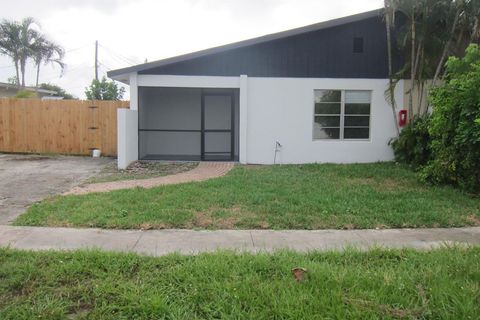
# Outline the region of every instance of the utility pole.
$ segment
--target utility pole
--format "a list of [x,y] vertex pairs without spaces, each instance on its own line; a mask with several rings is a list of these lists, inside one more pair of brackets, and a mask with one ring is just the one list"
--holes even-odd
[[95,43],[95,78],[98,82],[98,40],[96,40]]

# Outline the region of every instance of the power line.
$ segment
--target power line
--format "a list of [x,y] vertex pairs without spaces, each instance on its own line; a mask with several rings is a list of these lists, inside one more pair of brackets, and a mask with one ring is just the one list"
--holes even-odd
[[72,49],[66,50],[65,53],[67,53],[83,49],[84,48],[91,45],[92,44],[88,43],[86,44],[85,44],[79,47]]
[[110,52],[111,54],[116,56],[120,58],[129,64],[134,65],[138,64],[139,62],[134,60],[119,53],[114,50],[109,48],[105,46],[100,44],[100,46]]
[[66,71],[62,76],[50,77],[49,77],[45,79],[41,77],[41,80],[44,81],[51,81],[51,80],[63,78],[67,73],[69,71],[81,69],[91,68],[93,67],[89,66],[83,65],[84,66],[80,66],[67,70]]
[[120,58],[110,54],[109,57],[112,60],[116,63],[122,65],[124,65],[126,63],[130,66],[131,66],[131,64],[121,59]]
[[[79,69],[80,68],[84,68],[88,67],[83,63],[78,64],[68,65],[67,65],[63,72],[64,75],[70,71]],[[60,73],[60,71],[56,70],[52,70],[47,72],[42,72],[40,73],[41,75],[49,77],[49,76]],[[41,69],[44,70],[46,69]],[[74,67],[71,67],[72,66]]]
[[99,61],[99,65],[104,67],[108,70],[106,71],[109,71],[113,69],[111,68],[105,64],[103,62]]

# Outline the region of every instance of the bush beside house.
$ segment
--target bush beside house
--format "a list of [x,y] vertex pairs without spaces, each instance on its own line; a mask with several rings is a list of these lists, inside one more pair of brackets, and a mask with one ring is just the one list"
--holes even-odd
[[398,138],[391,143],[394,151],[396,161],[407,164],[413,168],[416,169],[420,168],[428,163],[431,158],[431,140],[429,131],[429,127],[431,120],[431,116],[428,114],[414,117],[412,122],[407,125],[401,132]]
[[449,183],[460,187],[468,191],[476,193],[480,192],[480,49],[478,45],[472,45],[468,48],[464,59],[450,58],[447,64],[447,78],[444,85],[432,91],[431,100],[434,107],[431,124],[429,128],[433,157],[422,171],[422,177],[435,183]]
[[397,140],[392,143],[397,161],[405,163],[420,169],[420,175],[423,180],[438,184],[451,184],[473,193],[480,193],[480,47],[472,44],[467,50],[464,58],[451,57],[446,64],[446,77],[443,85],[433,89],[430,95],[430,99],[433,106],[433,112],[431,116],[418,117],[408,126],[404,129]]

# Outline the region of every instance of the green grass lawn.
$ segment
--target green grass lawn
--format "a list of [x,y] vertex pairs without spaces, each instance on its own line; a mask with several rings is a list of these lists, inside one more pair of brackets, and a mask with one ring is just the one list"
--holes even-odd
[[[480,312],[480,248],[447,248],[426,252],[407,250],[375,250],[367,252],[349,251],[341,253],[316,253],[302,254],[283,251],[273,254],[236,254],[232,252],[221,252],[196,256],[172,255],[156,258],[88,251],[68,253],[14,251],[9,249],[0,249],[0,319],[226,319],[415,319],[477,319]],[[293,267],[305,267],[308,273],[302,282],[296,282],[290,273]]]
[[55,197],[34,205],[14,222],[17,225],[95,227],[108,228],[181,228],[220,229],[242,228],[305,229],[340,228],[445,227],[472,225],[480,225],[480,198],[467,195],[450,187],[433,187],[418,182],[415,173],[402,166],[391,163],[334,165],[237,166],[227,176],[209,181],[159,187],[151,189],[135,189],[77,196]]

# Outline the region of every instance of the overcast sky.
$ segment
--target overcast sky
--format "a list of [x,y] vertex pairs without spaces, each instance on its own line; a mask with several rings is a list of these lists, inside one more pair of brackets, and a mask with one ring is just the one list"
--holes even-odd
[[[90,82],[94,75],[94,41],[99,40],[100,75],[105,74],[107,70],[125,67],[144,62],[146,58],[150,62],[156,60],[263,35],[379,8],[383,6],[383,0],[1,0],[0,18],[18,20],[28,16],[34,17],[48,37],[64,47],[66,51],[65,61],[68,66],[62,78],[58,67],[44,66],[41,70],[40,82],[48,82],[57,84],[79,97],[84,99],[84,89]],[[0,83],[15,75],[11,60],[2,56],[0,60]],[[27,86],[35,83],[33,67],[29,67],[30,71],[27,77]]]

